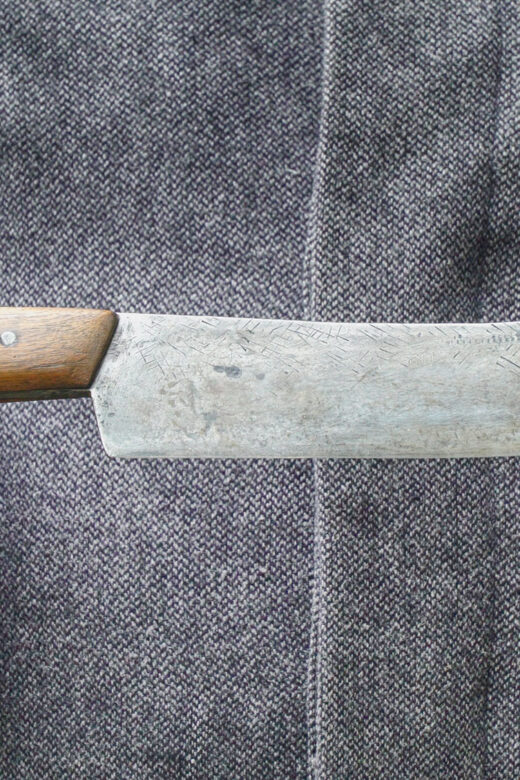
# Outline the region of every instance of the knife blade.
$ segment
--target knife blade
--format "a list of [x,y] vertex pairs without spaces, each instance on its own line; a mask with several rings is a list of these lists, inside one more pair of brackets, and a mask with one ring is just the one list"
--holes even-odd
[[[145,314],[119,314],[114,335],[91,383],[76,393],[91,395],[106,453],[116,457],[223,458],[436,458],[506,456],[520,454],[520,323],[412,323],[343,323]],[[2,356],[0,352],[0,391],[2,371]]]

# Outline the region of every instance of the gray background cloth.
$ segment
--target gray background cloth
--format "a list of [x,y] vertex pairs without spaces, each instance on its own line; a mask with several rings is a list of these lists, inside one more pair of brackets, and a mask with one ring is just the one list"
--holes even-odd
[[[517,778],[520,774],[520,566],[518,461],[391,462],[115,461],[105,458],[89,400],[4,405],[0,410],[0,777],[10,778],[306,778]],[[310,0],[77,2],[11,0],[0,5],[0,299],[2,304],[96,306],[128,311],[360,320],[473,320],[518,318],[520,294],[520,24],[518,2]]]

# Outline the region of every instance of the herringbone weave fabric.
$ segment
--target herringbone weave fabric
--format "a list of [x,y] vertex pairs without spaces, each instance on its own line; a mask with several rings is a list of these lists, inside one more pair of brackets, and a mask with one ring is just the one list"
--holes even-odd
[[[519,484],[517,460],[433,462],[112,461],[104,456],[89,400],[5,405],[0,410],[0,778],[356,778],[516,778],[520,776],[519,691],[520,615]],[[219,2],[11,0],[0,5],[1,108],[0,113],[0,302],[9,305],[105,306],[116,310],[355,320],[472,320],[518,318],[520,238],[520,20],[517,0],[376,1],[338,0]]]
[[[0,778],[7,780],[43,779],[304,777],[306,772],[306,692],[312,559],[312,465],[304,462],[116,462],[105,457],[89,400],[5,406],[0,410],[1,624]],[[306,223],[318,126],[320,62],[320,17],[313,6],[299,0],[275,8],[271,2],[106,2],[10,0],[0,5],[0,36],[2,76],[0,210],[0,293],[2,304],[92,306],[127,311],[299,317],[303,314],[302,276]]]
[[[314,625],[309,724],[311,729],[310,761],[317,778],[516,778],[520,777],[519,686],[520,484],[517,459],[501,461],[328,462],[317,465]],[[327,5],[323,116],[309,258],[309,292],[313,317],[365,321],[463,321],[519,319],[520,284],[520,22],[518,2],[366,3],[356,0],[337,0]]]

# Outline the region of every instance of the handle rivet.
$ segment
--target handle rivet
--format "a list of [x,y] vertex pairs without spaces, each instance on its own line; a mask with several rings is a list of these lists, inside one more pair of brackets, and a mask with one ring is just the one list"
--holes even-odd
[[1,333],[0,337],[0,341],[3,346],[7,347],[11,346],[15,343],[17,339],[16,334],[12,331],[7,330]]

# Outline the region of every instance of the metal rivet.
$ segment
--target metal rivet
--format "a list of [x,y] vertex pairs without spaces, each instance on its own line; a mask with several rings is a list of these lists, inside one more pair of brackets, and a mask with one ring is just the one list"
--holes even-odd
[[14,344],[17,339],[16,334],[12,331],[3,331],[0,336],[0,341],[4,347],[8,347]]

